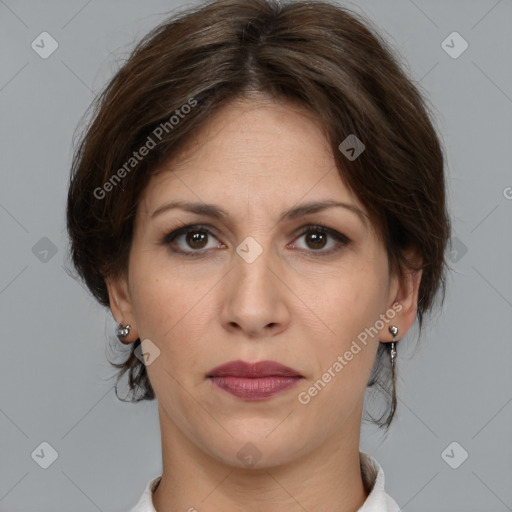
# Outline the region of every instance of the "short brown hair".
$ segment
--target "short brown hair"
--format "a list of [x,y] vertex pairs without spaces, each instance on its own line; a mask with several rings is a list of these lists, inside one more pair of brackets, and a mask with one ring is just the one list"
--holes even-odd
[[[93,116],[74,154],[67,206],[67,221],[73,265],[96,299],[107,308],[110,303],[105,278],[125,275],[132,239],[134,218],[141,194],[160,164],[179,153],[185,144],[208,119],[231,100],[255,93],[280,101],[293,101],[306,107],[320,119],[332,149],[341,179],[364,205],[387,250],[391,273],[414,269],[404,256],[403,249],[414,246],[421,256],[423,272],[419,290],[417,316],[421,330],[424,314],[431,309],[439,290],[444,301],[446,262],[444,252],[451,231],[446,206],[443,150],[431,120],[431,108],[401,66],[394,52],[363,16],[325,1],[280,2],[271,0],[219,0],[186,10],[164,22],[144,37],[95,102]],[[128,370],[130,391],[141,389],[142,395],[136,401],[155,397],[144,365],[134,354],[141,341],[133,342],[128,359],[119,365],[118,380]],[[388,427],[396,408],[395,377],[392,373],[393,392],[388,391],[389,374],[384,371],[387,359],[382,357],[386,344],[380,344],[369,387],[377,385],[392,397],[391,410],[383,424],[384,414],[375,422]],[[357,159],[348,159],[337,147],[352,134],[365,144],[365,150]],[[135,156],[145,146],[143,159]]]

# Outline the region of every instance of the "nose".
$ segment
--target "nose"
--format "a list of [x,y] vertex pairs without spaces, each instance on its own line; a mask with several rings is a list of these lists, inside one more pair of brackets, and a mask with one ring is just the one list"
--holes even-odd
[[278,260],[271,258],[270,250],[264,250],[255,260],[249,263],[237,254],[233,255],[232,269],[223,280],[223,304],[221,312],[221,319],[222,325],[228,332],[237,333],[253,339],[274,336],[286,330],[290,322],[289,299],[290,291],[283,283],[280,275]]

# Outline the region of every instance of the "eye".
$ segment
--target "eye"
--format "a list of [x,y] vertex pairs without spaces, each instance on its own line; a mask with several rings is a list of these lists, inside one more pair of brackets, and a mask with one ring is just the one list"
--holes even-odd
[[[210,229],[203,225],[185,225],[174,230],[165,236],[161,243],[166,246],[170,247],[170,251],[187,256],[199,256],[209,249],[220,248],[227,247],[215,237]],[[330,228],[320,225],[311,225],[305,227],[288,247],[301,249],[316,256],[329,255],[339,250],[344,246],[348,245],[350,241],[346,236]],[[306,243],[306,248],[302,247],[296,242],[303,236]]]
[[192,256],[196,253],[202,252],[208,249],[226,247],[215,238],[210,229],[202,225],[186,225],[167,234],[162,241],[163,244],[170,247],[173,252],[179,253]]
[[333,253],[350,243],[350,240],[344,235],[334,230],[321,225],[316,225],[314,226],[308,226],[301,231],[299,235],[292,244],[293,248],[297,246],[296,240],[298,240],[303,236],[306,244],[305,251],[312,253],[320,253],[317,255],[324,255]]

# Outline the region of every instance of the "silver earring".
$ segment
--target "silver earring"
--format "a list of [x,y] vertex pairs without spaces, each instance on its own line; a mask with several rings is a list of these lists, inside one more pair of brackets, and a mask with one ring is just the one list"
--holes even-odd
[[390,358],[392,367],[394,369],[397,353],[396,346],[396,342],[395,338],[398,332],[398,328],[396,326],[392,325],[393,326],[389,326],[389,330],[393,337],[393,339],[391,343]]
[[123,326],[122,324],[118,324],[118,327],[116,333],[117,336],[120,341],[123,342],[123,339],[127,337],[131,330],[131,326],[129,325]]

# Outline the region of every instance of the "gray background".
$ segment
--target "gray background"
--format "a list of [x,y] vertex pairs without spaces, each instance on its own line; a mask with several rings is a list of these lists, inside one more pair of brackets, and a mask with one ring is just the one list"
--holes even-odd
[[[156,403],[127,404],[116,399],[108,357],[113,358],[113,320],[66,272],[65,202],[74,131],[84,111],[138,39],[184,2],[166,0],[128,1],[56,1],[0,0],[0,111],[1,177],[0,200],[1,243],[0,296],[1,320],[0,395],[0,511],[123,511],[135,504],[148,480],[161,472],[160,437]],[[386,439],[375,427],[364,425],[361,448],[375,455],[385,470],[387,490],[405,511],[437,511],[494,512],[512,510],[512,128],[512,2],[508,0],[449,1],[373,0],[347,4],[371,18],[407,61],[411,75],[427,92],[436,111],[438,128],[447,150],[450,203],[454,225],[453,266],[445,308],[432,320],[418,344],[413,332],[399,344],[399,412]],[[42,31],[48,31],[60,46],[45,60],[30,47]],[[467,50],[455,60],[440,45],[455,30],[470,44]],[[59,453],[50,468],[42,470],[31,455],[45,441]],[[470,455],[456,470],[449,466],[459,464],[464,450]]]

